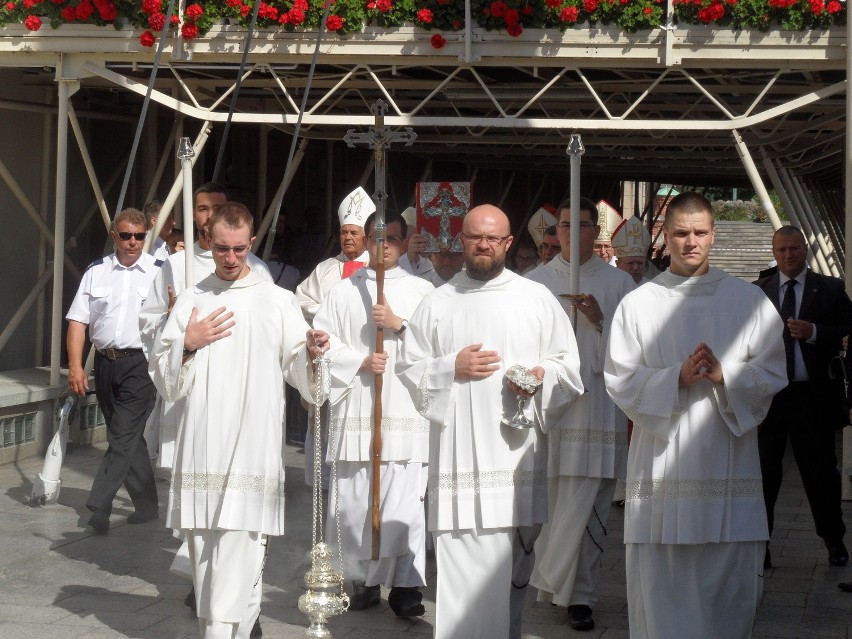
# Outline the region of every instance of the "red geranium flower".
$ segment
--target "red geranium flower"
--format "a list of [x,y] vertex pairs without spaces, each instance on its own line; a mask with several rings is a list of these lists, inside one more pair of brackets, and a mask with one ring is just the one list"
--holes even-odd
[[24,24],[26,28],[32,31],[36,31],[40,29],[42,25],[42,21],[41,18],[35,15],[30,15],[25,19]]
[[143,46],[148,47],[153,47],[156,40],[154,35],[149,31],[144,31],[140,36],[140,42]]
[[643,14],[645,15],[649,15],[651,14],[653,10],[652,7],[645,7],[643,10]]
[[505,12],[504,21],[509,26],[518,24],[520,21],[520,16],[519,12],[515,9],[510,9]]
[[141,8],[143,13],[150,14],[160,12],[162,7],[161,0],[142,0]]
[[181,34],[185,40],[190,40],[195,39],[198,35],[199,31],[197,26],[193,23],[184,23],[181,28]]
[[290,17],[290,24],[297,26],[301,25],[304,21],[305,18],[303,10],[294,7],[289,13]]
[[76,8],[76,16],[78,20],[83,21],[87,20],[91,16],[94,11],[94,8],[91,2],[85,1],[79,3]]
[[336,15],[329,15],[326,21],[326,27],[329,32],[334,32],[340,30],[343,26],[343,20],[340,16]]
[[199,20],[202,16],[204,12],[203,8],[199,4],[195,3],[197,4],[192,4],[186,7],[185,12],[186,17],[190,20],[195,21]]
[[251,7],[245,4],[243,4],[239,7],[239,11],[243,18],[247,17],[251,11]]
[[111,3],[107,3],[102,7],[99,8],[99,13],[101,18],[106,21],[110,22],[114,21],[117,17],[118,13],[117,9],[115,5]]
[[12,11],[15,9],[15,5],[14,2],[7,2],[5,6],[6,10],[11,12]]
[[431,10],[427,9],[428,8],[423,8],[417,12],[416,16],[418,21],[428,24],[432,22],[433,18]]
[[492,2],[490,6],[491,15],[495,17],[502,17],[506,15],[507,5],[501,0],[497,0],[496,2]]
[[62,7],[61,14],[63,19],[68,22],[73,22],[76,18],[76,12],[74,7],[70,6]]
[[383,12],[387,12],[391,11],[393,5],[392,4],[391,0],[377,0],[376,5],[377,9]]
[[462,24],[460,21],[453,21],[452,24],[453,29],[457,30],[461,28]]
[[836,0],[830,0],[826,6],[826,11],[830,14],[836,14],[842,10],[842,6],[840,2]]
[[579,12],[577,7],[571,6],[567,6],[569,7],[564,7],[560,13],[560,20],[567,22],[576,22]]
[[532,6],[528,5],[525,5],[521,11],[522,15],[529,16],[533,14],[533,10]]
[[515,37],[519,36],[523,30],[522,26],[519,24],[507,25],[506,31],[510,36]]
[[233,8],[237,7],[242,3],[241,0],[226,0],[226,5],[229,7]]
[[148,17],[148,23],[151,28],[155,31],[161,31],[165,24],[165,15],[162,13],[155,13]]
[[435,49],[440,49],[444,47],[446,43],[446,39],[439,33],[435,33],[431,38],[430,42],[431,42],[432,47],[437,48]]
[[557,8],[562,4],[562,0],[545,0],[546,7],[547,6],[551,8]]
[[584,0],[584,8],[589,14],[595,11],[597,7],[597,0]]

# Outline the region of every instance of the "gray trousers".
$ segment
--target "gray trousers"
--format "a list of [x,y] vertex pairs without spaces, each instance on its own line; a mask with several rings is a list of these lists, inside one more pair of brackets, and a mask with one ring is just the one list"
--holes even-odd
[[156,391],[147,371],[147,362],[142,352],[126,357],[110,360],[97,353],[95,360],[95,379],[98,404],[106,420],[108,448],[99,466],[86,505],[90,511],[101,510],[110,515],[113,500],[121,486],[125,486],[136,509],[146,512],[158,509],[158,499],[153,470],[143,435],[146,422],[154,406]]

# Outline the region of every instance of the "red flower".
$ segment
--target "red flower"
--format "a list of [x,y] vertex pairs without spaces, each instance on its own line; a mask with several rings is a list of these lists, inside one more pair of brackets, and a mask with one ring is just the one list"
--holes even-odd
[[335,32],[340,30],[343,26],[343,20],[340,16],[336,15],[329,15],[326,21],[326,27],[329,32]]
[[147,14],[151,14],[156,13],[161,11],[162,5],[161,0],[142,0],[141,9],[143,13]]
[[812,12],[816,15],[821,15],[824,9],[824,5],[822,0],[809,0],[809,5]]
[[490,6],[491,15],[498,18],[506,15],[507,5],[501,0],[497,0],[496,2],[492,2]]
[[522,33],[523,29],[520,24],[507,25],[506,31],[510,36],[514,37],[518,37]]
[[393,7],[391,0],[377,0],[376,5],[377,9],[382,12],[389,12]]
[[159,12],[153,14],[149,16],[148,21],[149,26],[155,31],[161,31],[165,24],[165,15]]
[[507,26],[515,25],[519,24],[520,20],[520,16],[519,12],[515,9],[510,9],[505,12],[504,20]]
[[569,7],[564,7],[560,13],[560,20],[567,22],[576,22],[579,12],[577,7],[571,6],[567,6]]
[[32,31],[36,31],[40,29],[42,25],[42,21],[41,18],[35,15],[30,15],[25,19],[24,24],[26,28]]
[[294,7],[289,13],[290,17],[289,20],[291,25],[297,26],[301,25],[304,21],[305,18],[303,10]]
[[450,0],[437,0],[437,2],[439,6],[443,6],[447,4],[449,4]]
[[154,35],[149,31],[144,31],[140,36],[140,42],[143,46],[148,47],[153,47],[156,40]]
[[562,0],[545,0],[545,3],[547,7],[553,8],[557,8],[562,4]]
[[835,14],[841,11],[842,7],[841,3],[836,0],[830,0],[826,6],[826,11],[830,14]]
[[653,11],[652,7],[645,7],[643,10],[643,14],[646,15],[651,15],[652,11]]
[[6,10],[10,12],[14,10],[15,9],[15,5],[14,2],[7,2],[5,6]]
[[720,3],[714,3],[698,11],[697,17],[702,22],[706,24],[721,19],[724,15],[724,6]]
[[591,13],[595,11],[597,7],[597,0],[584,0],[584,8],[586,12]]
[[430,42],[431,42],[432,47],[437,48],[435,49],[440,49],[444,47],[446,43],[446,39],[439,33],[435,33],[431,38]]
[[417,12],[416,17],[418,21],[423,23],[428,24],[432,22],[433,18],[431,10],[427,9],[428,8],[423,8]]
[[203,8],[199,4],[195,3],[197,4],[192,4],[186,7],[185,11],[185,15],[187,19],[194,21],[198,21],[202,16],[204,12]]
[[99,8],[99,13],[101,18],[105,21],[110,22],[114,21],[117,17],[118,13],[117,9],[115,5],[111,3],[107,3],[102,7]]
[[228,7],[235,8],[239,6],[242,2],[241,0],[226,0],[226,4]]
[[247,17],[251,11],[251,7],[245,4],[243,4],[239,7],[239,11],[243,18]]
[[23,4],[25,8],[30,9],[31,9],[35,6],[40,3],[40,0],[24,0]]
[[184,39],[189,40],[195,39],[198,35],[199,31],[197,26],[193,23],[184,23],[181,28],[181,33]]
[[452,24],[453,29],[456,30],[460,29],[462,25],[463,24],[459,21],[453,21]]
[[532,6],[528,5],[525,5],[521,11],[521,12],[524,16],[528,16],[532,15],[534,10],[533,10]]
[[171,25],[176,25],[180,23],[180,17],[177,15],[173,14],[171,17],[170,22]]
[[73,22],[76,18],[76,11],[74,7],[70,6],[62,7],[61,14],[63,19],[68,22]]
[[76,8],[76,16],[78,20],[83,21],[87,20],[91,16],[94,11],[94,8],[91,2],[87,1],[84,1],[79,3]]

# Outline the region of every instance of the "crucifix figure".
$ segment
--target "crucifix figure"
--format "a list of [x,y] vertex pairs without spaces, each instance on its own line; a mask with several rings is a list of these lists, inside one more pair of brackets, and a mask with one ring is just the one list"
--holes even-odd
[[[374,151],[375,165],[375,190],[372,197],[376,205],[374,231],[376,246],[376,265],[377,303],[381,303],[384,296],[384,244],[386,236],[385,213],[385,202],[387,194],[385,190],[385,149],[394,143],[401,142],[410,147],[416,138],[416,134],[409,126],[402,132],[392,132],[384,123],[384,117],[387,111],[387,104],[380,99],[372,105],[371,110],[375,118],[375,123],[367,132],[357,133],[353,130],[347,131],[344,140],[350,148],[360,144],[365,144]],[[372,518],[372,558],[376,561],[379,557],[380,520],[379,511],[380,480],[382,401],[382,375],[378,374],[375,380],[375,402],[373,416],[373,432],[371,452],[372,470],[371,510]],[[384,336],[382,327],[377,327],[376,344],[377,353],[383,351]]]

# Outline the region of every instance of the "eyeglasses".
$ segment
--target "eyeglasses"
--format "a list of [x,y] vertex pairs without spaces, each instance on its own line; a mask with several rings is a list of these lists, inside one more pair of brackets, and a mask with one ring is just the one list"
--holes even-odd
[[[397,236],[388,236],[385,238],[385,242],[389,245],[401,245],[403,241],[401,237]],[[371,235],[367,237],[370,241],[375,242],[376,240],[375,235]]]
[[240,256],[246,253],[250,247],[247,245],[231,247],[229,246],[214,245],[213,250],[217,255],[224,256],[233,251],[236,256]]
[[137,241],[141,242],[146,239],[147,233],[145,232],[132,233],[130,232],[117,232],[117,234],[122,241],[129,241],[132,237]]
[[[582,221],[577,224],[581,230],[584,230],[592,228],[596,225],[591,222]],[[571,223],[567,221],[563,221],[556,224],[557,227],[570,230],[571,226]]]
[[489,246],[499,246],[508,239],[511,235],[504,236],[478,235],[470,235],[462,232],[461,236],[464,241],[471,244],[476,245],[484,240]]

